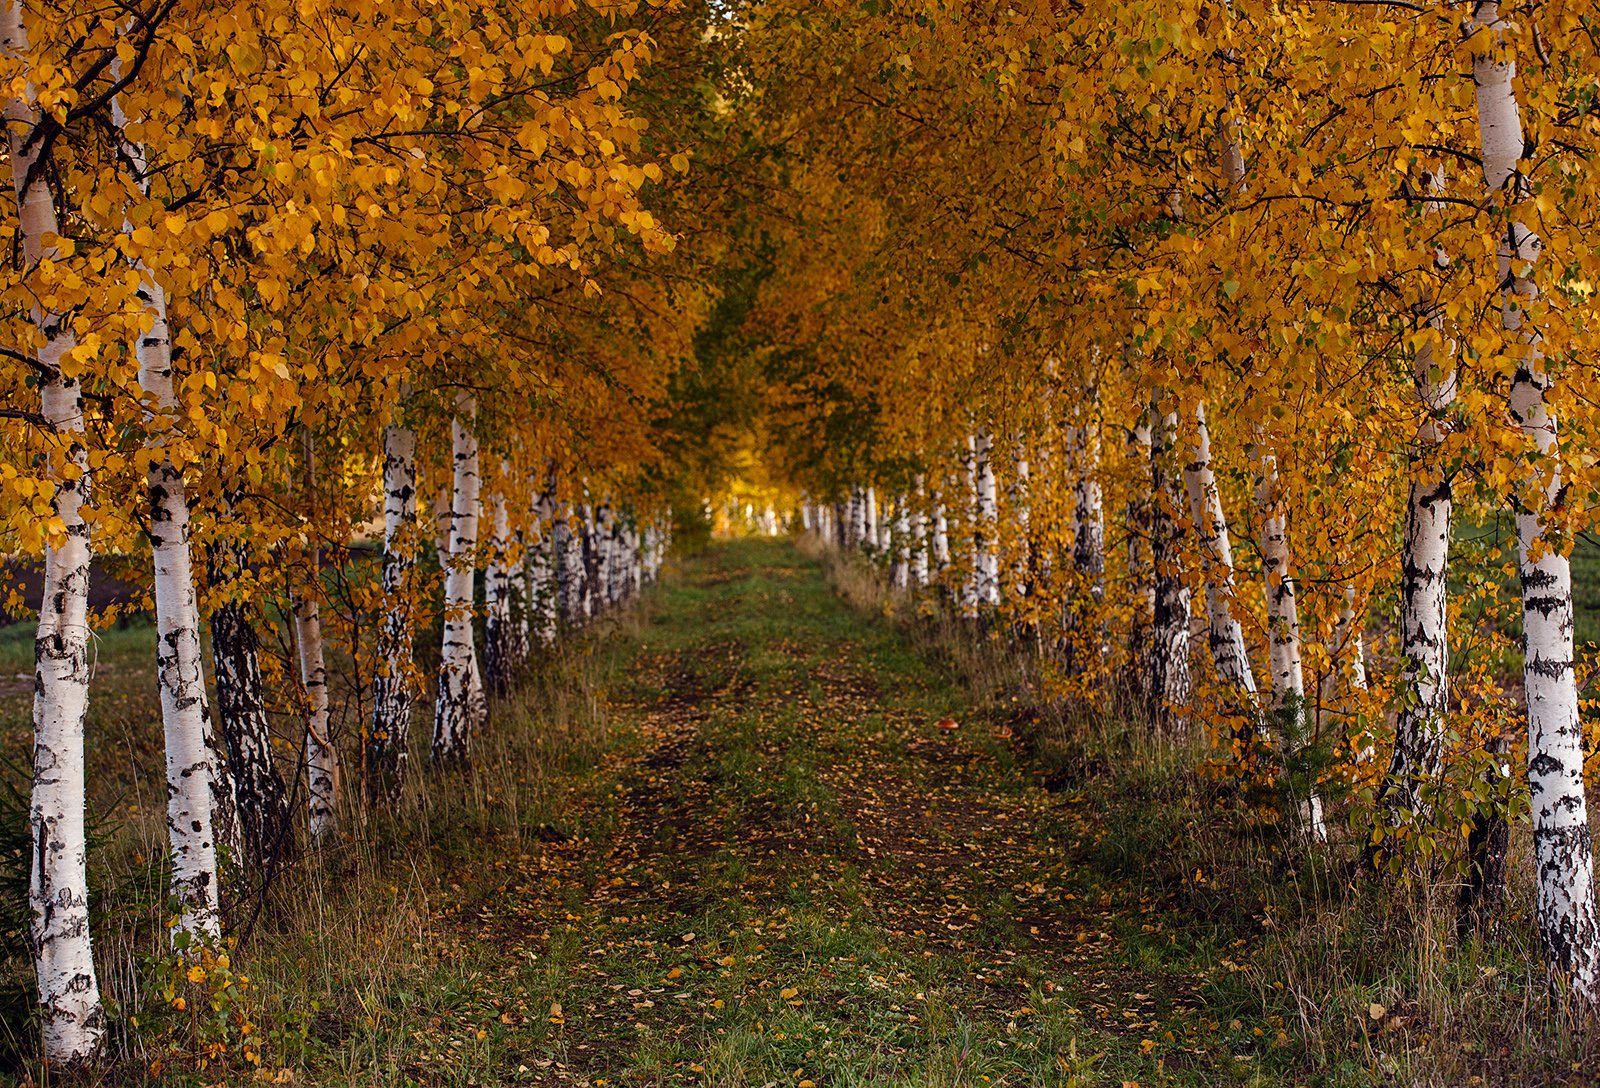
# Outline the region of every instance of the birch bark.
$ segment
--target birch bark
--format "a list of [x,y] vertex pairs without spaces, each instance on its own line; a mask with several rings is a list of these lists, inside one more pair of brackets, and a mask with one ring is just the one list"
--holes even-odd
[[554,518],[552,533],[552,545],[555,557],[555,570],[561,619],[570,626],[579,623],[579,608],[581,589],[581,545],[572,525],[574,511],[570,503],[562,502]]
[[998,542],[998,508],[996,484],[992,458],[992,438],[987,431],[980,431],[975,444],[978,497],[977,551],[980,562],[978,588],[979,606],[992,608],[998,606],[1000,598],[1000,584]]
[[370,806],[394,805],[401,797],[409,761],[409,739],[416,696],[413,652],[414,638],[411,595],[416,556],[416,503],[415,432],[396,422],[384,430],[384,546],[381,582],[385,607],[377,629],[373,719],[369,740],[367,799]]
[[481,675],[478,670],[473,619],[475,601],[474,574],[478,537],[480,483],[478,442],[475,435],[476,401],[470,394],[458,395],[452,426],[452,477],[450,535],[445,577],[444,626],[432,743],[433,758],[442,763],[465,763],[471,738],[478,728],[481,709]]
[[1593,879],[1593,852],[1583,776],[1584,748],[1574,664],[1573,599],[1569,558],[1551,532],[1563,498],[1557,421],[1546,400],[1552,384],[1542,355],[1540,330],[1529,322],[1523,306],[1539,295],[1529,273],[1541,255],[1542,241],[1517,218],[1515,205],[1528,197],[1530,187],[1520,168],[1526,148],[1515,87],[1516,63],[1504,53],[1512,28],[1493,1],[1473,5],[1473,27],[1488,30],[1495,48],[1474,54],[1473,68],[1483,166],[1489,193],[1498,193],[1513,210],[1504,217],[1498,260],[1502,326],[1521,346],[1509,394],[1510,413],[1537,454],[1530,480],[1518,498],[1517,520],[1524,623],[1524,673],[1528,715],[1527,754],[1536,865],[1538,923],[1548,968],[1579,1002],[1594,1003],[1600,996],[1600,930]]
[[[294,593],[292,612],[299,669],[305,701],[306,729],[305,754],[306,761],[309,839],[313,845],[320,845],[337,830],[340,777],[339,755],[332,736],[325,649],[320,617],[320,550],[314,539],[308,540],[305,551],[306,583]],[[312,434],[302,431],[302,451],[305,488],[314,523],[307,528],[308,535],[316,531],[315,517],[316,470]]]
[[[51,508],[64,527],[61,537],[45,547],[42,596],[35,648],[34,742],[30,807],[30,936],[36,970],[44,1057],[65,1066],[83,1063],[100,1048],[106,1025],[92,952],[89,926],[85,822],[84,726],[90,671],[88,608],[91,533],[82,513],[90,491],[81,385],[62,365],[76,346],[76,337],[65,316],[36,303],[29,314],[40,336],[36,357],[43,420],[56,439],[51,472],[57,478]],[[32,138],[41,118],[31,83],[5,105],[12,182],[18,204],[18,230],[23,260],[30,271],[60,255],[52,240],[60,235],[46,162],[40,160],[41,145]],[[26,58],[29,48],[20,0],[8,0],[0,28],[0,51],[13,60]]]
[[963,617],[970,620],[977,619],[982,590],[983,560],[982,517],[977,462],[977,435],[968,434],[962,460],[967,492],[967,520],[969,532],[968,549],[968,569],[965,573],[960,602]]
[[1191,694],[1190,651],[1190,593],[1181,571],[1181,530],[1173,514],[1180,508],[1174,460],[1177,431],[1177,413],[1161,413],[1159,394],[1152,399],[1152,415],[1160,420],[1151,437],[1150,456],[1153,501],[1150,506],[1150,557],[1153,579],[1153,607],[1147,667],[1147,716],[1154,736],[1178,736],[1187,730],[1188,721],[1187,707]]
[[[1292,753],[1307,743],[1307,721],[1296,583],[1293,575],[1286,517],[1279,481],[1276,456],[1265,444],[1256,443],[1254,453],[1257,466],[1256,504],[1262,519],[1260,547],[1267,606],[1269,659],[1275,711],[1286,748]],[[1299,800],[1303,831],[1313,842],[1325,842],[1327,836],[1320,797],[1312,782]]]
[[913,584],[918,588],[926,587],[929,582],[930,567],[929,558],[929,523],[924,475],[919,473],[915,479],[915,507],[911,515],[912,535],[912,568],[911,573]]
[[[1147,491],[1135,485],[1130,487],[1124,513],[1127,530],[1127,562],[1134,606],[1129,635],[1129,657],[1135,664],[1141,695],[1148,700],[1150,691],[1150,672],[1147,665],[1156,603],[1155,575],[1153,562],[1154,490]],[[1148,408],[1126,433],[1127,457],[1133,465],[1149,465],[1154,473],[1153,439]]]
[[322,843],[337,829],[338,756],[329,731],[330,716],[325,655],[318,602],[304,591],[294,601],[293,612],[299,670],[306,703],[306,753],[308,796],[308,834],[313,845]]
[[1082,435],[1081,454],[1074,490],[1074,527],[1073,548],[1074,566],[1088,587],[1094,605],[1099,606],[1104,599],[1105,589],[1104,513],[1100,472],[1100,442],[1097,428],[1092,425],[1079,429]]
[[1024,601],[1031,593],[1032,552],[1030,494],[1030,464],[1024,443],[1019,442],[1013,456],[1013,476],[1008,492],[1008,504],[1011,510],[1011,521],[1016,537],[1013,548],[1010,576],[1011,587],[1010,592],[1017,603]]
[[1257,688],[1241,625],[1234,614],[1235,576],[1230,534],[1212,464],[1209,430],[1203,403],[1194,409],[1195,446],[1193,456],[1185,468],[1185,480],[1191,516],[1195,525],[1205,574],[1209,647],[1220,680],[1237,691],[1240,701],[1235,740],[1245,746],[1260,734],[1260,710],[1257,700]]
[[[1105,595],[1104,515],[1100,477],[1100,446],[1098,428],[1094,419],[1088,419],[1073,428],[1076,477],[1074,487],[1073,532],[1073,563],[1079,586],[1088,590],[1088,607],[1098,616]],[[1068,600],[1063,603],[1064,619],[1070,619],[1071,627],[1064,630],[1081,632],[1087,627],[1081,610]],[[1098,652],[1104,654],[1104,621],[1097,621],[1094,632]]]
[[544,649],[552,647],[557,639],[559,608],[553,526],[554,503],[550,492],[546,491],[538,496],[535,505],[535,537],[529,548],[525,559],[529,589],[529,606],[531,610],[533,639]]
[[[167,822],[171,863],[171,894],[181,907],[173,934],[211,943],[220,936],[219,896],[215,814],[234,811],[231,799],[222,794],[228,778],[214,762],[217,746],[213,737],[202,664],[201,628],[193,575],[186,479],[163,446],[173,435],[177,413],[165,292],[141,258],[129,261],[140,282],[137,291],[147,329],[136,340],[135,349],[147,431],[146,448],[153,454],[147,476],[157,635],[157,674],[163,725],[168,797]],[[148,194],[147,164],[143,148],[128,138],[128,121],[117,98],[112,100],[111,115],[119,146],[141,193]],[[123,234],[132,235],[134,224],[124,221]]]
[[912,549],[911,524],[907,496],[903,491],[895,500],[895,518],[893,535],[897,558],[893,569],[892,584],[897,588],[909,588],[911,581]]
[[[1450,476],[1439,452],[1446,436],[1445,417],[1458,392],[1452,348],[1444,342],[1444,313],[1432,291],[1415,307],[1421,328],[1433,336],[1419,345],[1413,357],[1415,386],[1424,414],[1408,454],[1409,484],[1401,566],[1401,617],[1402,691],[1396,720],[1394,749],[1378,802],[1382,815],[1389,828],[1426,821],[1432,809],[1426,788],[1443,773],[1446,712],[1449,704],[1447,581],[1453,498]],[[1425,178],[1425,185],[1434,195],[1442,191],[1442,178],[1436,171]],[[1448,263],[1442,251],[1435,251],[1435,268],[1442,272]],[[1440,206],[1430,200],[1428,210],[1437,214]]]
[[[259,639],[254,618],[245,600],[229,599],[212,612],[210,623],[219,722],[224,740],[244,850],[254,872],[260,872],[293,854],[294,823],[286,785],[273,755],[259,655]],[[234,542],[216,541],[207,550],[208,578],[214,587],[235,581],[248,572],[242,547]]]
[[510,555],[511,536],[508,504],[502,491],[494,490],[489,499],[490,523],[489,552],[485,580],[485,670],[488,689],[492,694],[502,697],[511,691],[513,674],[518,666],[515,638],[512,591],[513,573]]

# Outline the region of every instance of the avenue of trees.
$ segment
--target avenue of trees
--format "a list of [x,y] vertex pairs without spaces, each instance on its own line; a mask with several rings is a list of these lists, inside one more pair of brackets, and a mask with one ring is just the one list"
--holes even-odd
[[[774,533],[789,495],[806,530],[873,555],[888,578],[1038,657],[1053,698],[1067,705],[1120,691],[1150,734],[1208,745],[1217,772],[1262,797],[1289,851],[1354,841],[1372,880],[1447,877],[1459,885],[1460,934],[1492,934],[1503,911],[1510,828],[1530,823],[1540,941],[1556,990],[1583,1006],[1600,998],[1600,942],[1584,771],[1595,744],[1579,701],[1593,664],[1576,653],[1572,558],[1600,499],[1600,194],[1599,35],[1584,5],[1424,0],[746,0],[109,1],[6,0],[1,24],[11,255],[0,283],[0,552],[43,570],[37,610],[30,907],[44,1056],[60,1066],[91,1060],[105,1031],[86,882],[85,708],[94,696],[91,593],[108,557],[135,570],[156,627],[175,954],[225,939],[230,888],[349,829],[357,806],[378,813],[470,760],[491,704],[563,634],[632,597],[656,574],[674,530],[729,497]],[[348,668],[371,695],[358,722],[329,700],[331,669]],[[268,719],[287,700],[296,709],[293,744]]]

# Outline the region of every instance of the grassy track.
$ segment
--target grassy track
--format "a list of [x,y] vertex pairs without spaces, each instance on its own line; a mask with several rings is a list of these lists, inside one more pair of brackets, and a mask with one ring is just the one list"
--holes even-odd
[[[1079,856],[1098,837],[1092,814],[1045,790],[1012,761],[1003,728],[968,715],[962,690],[886,624],[852,610],[830,592],[819,567],[780,543],[723,545],[685,562],[618,663],[615,714],[630,737],[564,818],[562,841],[502,860],[493,886],[441,909],[449,919],[428,940],[456,975],[455,997],[409,1014],[375,1050],[394,1069],[360,1068],[372,1048],[357,1029],[319,1062],[342,1079],[400,1076],[435,1084],[998,1085],[1249,1083],[1288,1060],[1275,1022],[1251,1016],[1248,994],[1216,989],[1195,968],[1211,956],[1136,886],[1108,882]],[[460,861],[479,875],[489,859],[469,855]],[[373,995],[391,1011],[395,996]]]

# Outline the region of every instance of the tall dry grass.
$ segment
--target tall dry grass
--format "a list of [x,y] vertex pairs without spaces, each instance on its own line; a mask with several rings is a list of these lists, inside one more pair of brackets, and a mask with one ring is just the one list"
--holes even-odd
[[[239,1083],[320,1065],[319,1083],[386,1084],[412,1059],[405,1044],[424,1013],[397,1012],[392,998],[431,974],[431,985],[448,989],[452,966],[436,959],[442,904],[489,893],[504,876],[491,859],[516,858],[537,841],[561,837],[587,780],[627,735],[606,697],[616,687],[621,649],[648,619],[642,602],[531,662],[515,694],[492,703],[489,729],[474,740],[471,763],[465,769],[439,770],[427,762],[429,701],[419,701],[412,743],[412,773],[402,799],[391,812],[364,813],[355,782],[349,782],[340,834],[321,849],[300,853],[262,889],[253,880],[231,880],[225,947],[206,953],[204,981],[190,982],[192,960],[180,961],[168,949],[164,810],[160,761],[145,754],[129,759],[131,785],[119,782],[117,795],[92,797],[91,811],[118,814],[115,822],[103,821],[92,850],[92,907],[97,966],[111,1021],[105,1061],[90,1076],[95,1084]],[[58,1080],[37,1063],[36,1024],[31,1016],[32,968],[24,949],[14,948],[0,965],[0,986],[10,997],[0,1039],[0,1083],[47,1084]],[[128,741],[159,748],[159,726]]]

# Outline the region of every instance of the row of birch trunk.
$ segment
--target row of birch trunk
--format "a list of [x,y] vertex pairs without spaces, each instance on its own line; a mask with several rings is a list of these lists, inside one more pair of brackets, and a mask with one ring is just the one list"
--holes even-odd
[[[1039,96],[1104,121],[1091,140],[1088,126],[1061,125],[1062,189],[1108,188],[1084,198],[1097,223],[1144,201],[1146,265],[1124,264],[1120,225],[1103,253],[1084,260],[1095,275],[1051,281],[1042,270],[1064,250],[1043,243],[1026,252],[1009,226],[968,242],[987,262],[993,234],[1020,251],[1039,258],[999,289],[974,277],[937,301],[916,301],[999,342],[1036,333],[1010,373],[982,338],[959,349],[943,325],[932,334],[961,379],[882,411],[898,425],[919,420],[940,440],[866,451],[876,470],[838,473],[806,499],[802,523],[838,548],[864,550],[894,586],[939,592],[953,612],[1049,657],[1068,684],[1122,688],[1154,735],[1177,738],[1199,723],[1242,773],[1276,778],[1287,841],[1318,850],[1334,836],[1328,794],[1337,783],[1370,783],[1364,809],[1351,816],[1370,868],[1425,868],[1444,837],[1463,838],[1458,911],[1465,931],[1503,912],[1511,751],[1524,749],[1537,926],[1551,978],[1581,1004],[1600,1001],[1600,921],[1594,887],[1570,556],[1592,454],[1557,424],[1590,404],[1574,317],[1593,299],[1588,275],[1574,272],[1592,246],[1592,216],[1563,224],[1553,207],[1588,208],[1581,183],[1557,190],[1546,154],[1573,156],[1572,171],[1587,146],[1551,140],[1567,117],[1547,101],[1566,101],[1542,9],[1511,12],[1492,0],[1457,7],[1437,45],[1458,50],[1442,71],[1471,69],[1452,103],[1459,125],[1347,134],[1331,163],[1292,171],[1320,138],[1279,113],[1276,65],[1249,49],[1297,50],[1261,35],[1262,12],[1236,13],[1228,4],[1197,21],[1205,47],[1174,51],[1164,22],[1144,24],[1152,54],[1211,95],[1194,132],[1166,128],[1183,95],[1150,87],[1151,74],[1102,46],[1059,58],[1064,81],[1078,66],[1106,60],[1084,86],[1123,77],[1161,119],[1155,132],[1123,112],[1125,92]],[[1469,528],[1509,508],[1519,600],[1504,624],[1518,675],[1474,676],[1471,708],[1458,643],[1480,637],[1451,595],[1494,578],[1495,571],[1455,571]],[[1307,459],[1344,457],[1353,446],[1373,479],[1342,479],[1321,465],[1318,485],[1351,504],[1338,531],[1305,524]],[[1406,411],[1417,421],[1399,444],[1360,419],[1387,410],[1376,388],[1384,360],[1399,359],[1414,393]],[[1337,336],[1328,311],[1366,311],[1335,292],[1313,299],[1308,280],[1345,257],[1349,293],[1379,289],[1377,330],[1350,318]],[[1363,217],[1386,200],[1403,209],[1406,276],[1390,275],[1388,225]],[[1367,140],[1408,151],[1394,195],[1367,173]],[[1492,700],[1521,723],[1515,735],[1474,736]],[[1339,224],[1339,254],[1299,250],[1297,233]],[[1354,179],[1338,199],[1311,200],[1310,180],[1324,172]],[[1346,351],[1363,362],[1335,390],[1334,367],[1296,363]],[[1451,771],[1474,748],[1490,804]],[[1358,505],[1389,489],[1401,514],[1387,526]],[[1324,748],[1329,706],[1349,726],[1333,766]],[[1114,433],[1099,419],[1099,381],[1117,382]],[[994,392],[1009,380],[1050,403],[1022,405]],[[865,341],[876,351],[881,313],[863,302]],[[1297,553],[1297,538],[1349,549],[1348,555]],[[1482,483],[1477,503],[1461,517],[1461,479]],[[1573,265],[1552,273],[1542,230]],[[1309,209],[1273,235],[1273,208]],[[1366,115],[1337,100],[1320,124]],[[1078,347],[1078,359],[1027,360],[1061,345]],[[1431,84],[1456,85],[1427,75],[1416,109],[1433,108]],[[1469,360],[1478,384],[1469,403],[1460,386]],[[1537,57],[1519,88],[1518,50]],[[1068,235],[1076,247],[1096,244],[1093,230]],[[1103,676],[1106,659],[1124,663],[1125,676]],[[850,343],[840,321],[829,328],[833,342]]]
[[[1302,627],[1302,590],[1286,495],[1274,455],[1260,429],[1246,429],[1235,459],[1248,508],[1229,516],[1204,401],[1166,387],[1133,396],[1139,418],[1120,431],[1122,506],[1107,510],[1108,468],[1101,459],[1107,431],[1093,383],[1065,398],[1078,403],[1060,422],[1046,414],[1043,425],[975,428],[917,471],[848,487],[832,502],[806,496],[798,515],[802,528],[834,549],[865,554],[894,588],[931,595],[980,630],[1041,656],[1078,699],[1111,693],[1129,700],[1152,735],[1178,741],[1199,729],[1245,775],[1276,782],[1286,839],[1302,851],[1325,848],[1332,832],[1322,793],[1343,778],[1375,781],[1371,810],[1349,814],[1367,867],[1383,873],[1426,869],[1431,821],[1456,819],[1445,771],[1450,732],[1448,571],[1452,535],[1450,478],[1436,455],[1456,378],[1426,340],[1415,361],[1422,420],[1410,453],[1399,540],[1398,629],[1377,633],[1395,651],[1391,692],[1369,690],[1373,586],[1358,594],[1356,580],[1318,588],[1333,621]],[[1578,1001],[1593,1001],[1600,983],[1600,932],[1596,925],[1577,692],[1573,677],[1573,601],[1568,557],[1544,541],[1537,505],[1518,509],[1528,787],[1531,795],[1538,927],[1551,976]],[[1505,904],[1508,813],[1503,801],[1471,810],[1472,830],[1458,876],[1458,923],[1462,933],[1494,934]],[[1539,451],[1549,454],[1554,427],[1532,339],[1531,361],[1512,388],[1512,407]],[[1486,745],[1491,780],[1509,777],[1508,738]],[[1254,569],[1246,576],[1235,564],[1235,528],[1247,527]],[[1392,705],[1392,739],[1381,752],[1370,719]],[[1311,754],[1334,734],[1343,769]],[[1507,292],[1507,321],[1518,321],[1515,298],[1527,283],[1513,280]],[[1555,501],[1559,471],[1534,494]],[[1107,539],[1120,541],[1123,551],[1111,575]],[[1112,660],[1124,667],[1106,672],[1094,664]],[[1420,320],[1436,319],[1422,301]]]
[[[12,329],[19,343],[2,354],[22,374],[0,414],[5,423],[6,548],[43,555],[34,673],[29,903],[43,1058],[60,1070],[94,1057],[109,1029],[91,933],[85,728],[96,656],[90,595],[108,562],[143,565],[152,603],[163,748],[171,943],[181,957],[226,940],[232,908],[264,890],[278,871],[429,787],[413,772],[412,736],[432,694],[429,761],[442,769],[468,765],[493,708],[569,634],[630,603],[659,572],[671,535],[637,463],[614,451],[644,449],[655,377],[669,355],[629,309],[601,301],[603,284],[646,277],[640,257],[669,254],[676,242],[643,206],[639,192],[663,172],[639,152],[637,120],[617,103],[648,59],[647,39],[615,19],[535,5],[517,12],[484,81],[427,80],[452,65],[436,29],[481,19],[474,6],[338,12],[327,25],[273,11],[211,12],[171,4],[37,7],[0,2],[8,174],[15,203]],[[551,318],[544,302],[570,287],[586,301]],[[410,111],[402,137],[390,108]],[[570,176],[547,184],[554,161]]]
[[[430,750],[432,764],[445,768],[469,764],[475,740],[488,729],[492,698],[509,694],[562,637],[631,602],[658,575],[671,537],[667,526],[608,500],[593,501],[579,480],[561,486],[548,468],[520,478],[505,456],[485,489],[475,397],[461,394],[449,423],[451,447],[440,500],[427,514],[437,537],[437,571],[423,560],[417,431],[398,420],[382,430],[381,606],[375,616],[370,721],[338,720],[330,698],[330,648],[324,617],[332,572],[326,542],[304,536],[287,599],[231,595],[224,588],[273,563],[221,531],[204,546],[202,568],[215,607],[202,617],[183,471],[152,457],[147,497],[153,571],[158,678],[165,743],[173,946],[186,956],[223,938],[228,897],[262,892],[276,870],[355,829],[343,764],[358,756],[366,811],[383,812],[401,804],[412,778],[410,742],[427,685],[416,656],[419,627],[430,619],[433,578],[443,592]],[[90,930],[86,833],[85,717],[91,690],[89,609],[91,532],[78,511],[88,499],[90,474],[80,468],[53,499],[66,531],[46,552],[36,657],[30,905],[45,1058],[61,1066],[93,1057],[107,1031]],[[264,660],[276,615],[283,621],[293,656],[302,737],[285,745],[273,734]],[[148,277],[140,296],[153,312],[152,330],[137,346],[153,422],[170,403],[171,369],[161,291]],[[24,148],[16,161],[25,240],[41,249],[54,230],[46,179],[29,182]],[[58,425],[65,459],[83,462],[73,438],[83,410],[75,384],[63,378],[43,386],[45,410]],[[318,474],[315,435],[303,431],[298,496],[313,518]],[[54,314],[34,315],[47,331],[41,369],[71,333]],[[348,568],[361,562],[348,541],[337,561]],[[351,660],[364,660],[357,647],[342,647]]]

